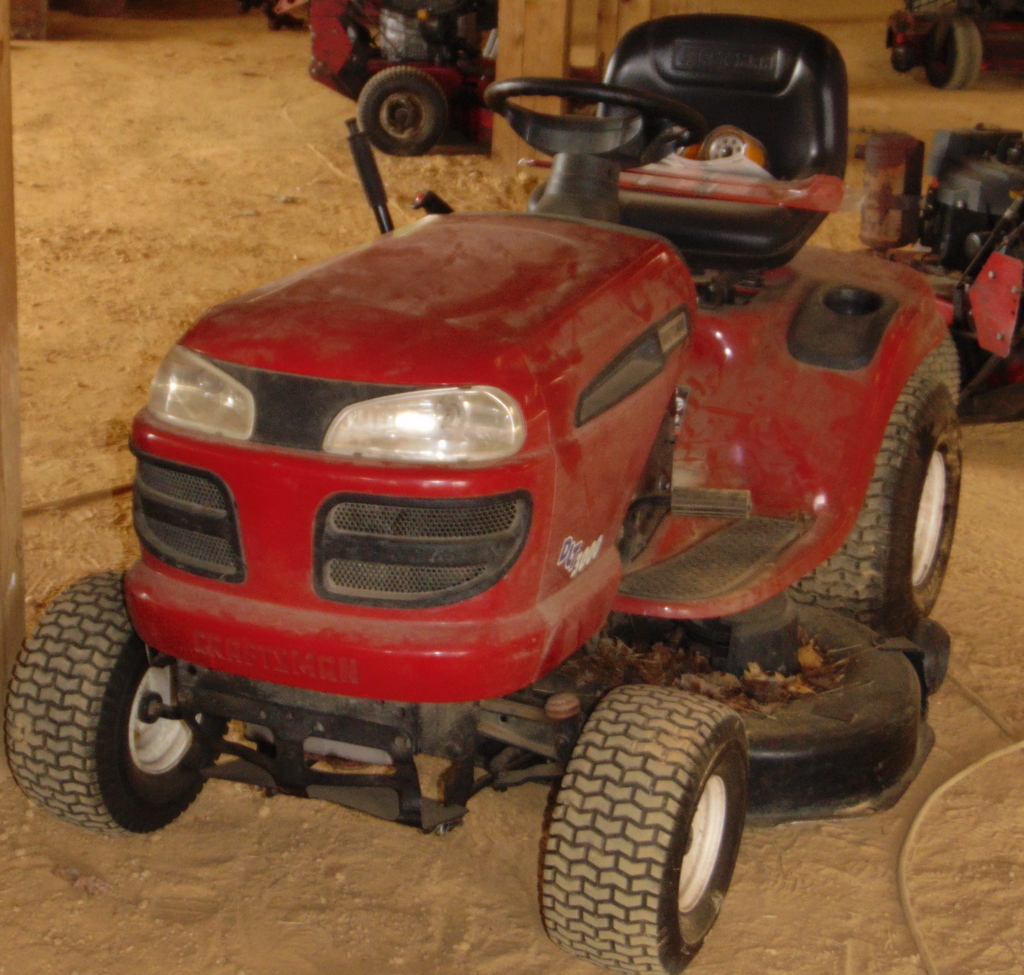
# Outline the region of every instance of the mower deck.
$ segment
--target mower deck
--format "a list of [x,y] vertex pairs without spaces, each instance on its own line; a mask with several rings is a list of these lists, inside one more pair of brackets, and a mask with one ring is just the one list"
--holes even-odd
[[[181,709],[244,722],[258,746],[210,740],[219,755],[233,760],[211,762],[203,777],[245,782],[274,791],[325,800],[429,832],[460,821],[471,796],[488,785],[503,789],[530,781],[559,781],[585,716],[607,689],[581,677],[577,661],[570,662],[532,687],[506,698],[459,704],[402,703],[362,700],[285,687],[182,664],[179,675]],[[890,807],[905,792],[930,750],[934,737],[924,721],[922,662],[930,652],[905,640],[880,642],[872,631],[837,613],[802,608],[799,621],[832,659],[847,658],[844,680],[836,689],[799,698],[772,714],[743,712],[750,748],[748,819],[761,824],[864,813]],[[439,801],[423,796],[413,756],[422,752],[452,760]],[[557,695],[575,697],[581,707],[559,721],[546,703]],[[309,740],[342,742],[327,759],[309,753]]]
[[903,640],[883,642],[872,650],[873,632],[838,614],[802,609],[801,622],[826,648],[850,654],[842,685],[834,690],[797,699],[772,716],[750,713],[743,715],[750,745],[750,767],[748,820],[760,824],[871,813],[894,805],[914,779],[934,743],[934,734],[924,720],[925,681],[917,666],[932,652]]

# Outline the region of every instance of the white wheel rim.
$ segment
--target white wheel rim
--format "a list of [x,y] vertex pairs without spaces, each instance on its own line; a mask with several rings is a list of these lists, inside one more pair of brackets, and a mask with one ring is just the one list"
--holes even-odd
[[139,709],[144,696],[153,693],[158,694],[163,703],[168,705],[172,704],[170,667],[150,667],[143,676],[132,703],[128,724],[128,741],[132,761],[142,772],[152,775],[162,774],[176,767],[190,748],[192,741],[192,732],[184,722],[162,718],[148,724],[139,717]]
[[916,588],[923,584],[933,569],[938,555],[943,526],[947,487],[947,476],[944,458],[940,451],[934,451],[929,461],[917,514],[914,536],[912,562],[912,586]]
[[699,799],[691,825],[692,836],[689,849],[682,860],[680,875],[678,909],[680,914],[688,914],[695,908],[704,894],[718,860],[724,835],[728,805],[725,781],[718,775],[709,778]]
[[718,159],[735,155],[743,155],[746,145],[745,139],[734,133],[727,133],[716,137],[709,147],[707,153],[708,159]]

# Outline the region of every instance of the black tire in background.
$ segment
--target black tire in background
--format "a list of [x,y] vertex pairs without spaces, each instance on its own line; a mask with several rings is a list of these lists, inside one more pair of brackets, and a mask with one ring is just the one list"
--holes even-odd
[[62,591],[47,607],[15,663],[10,685],[5,724],[8,758],[16,780],[23,791],[54,815],[81,826],[106,831],[147,833],[163,827],[180,815],[197,796],[204,782],[198,771],[208,756],[183,722],[162,719],[146,723],[139,718],[139,707],[146,695],[158,694],[165,703],[171,703],[171,670],[149,666],[146,650],[127,616],[121,574],[110,572],[88,576]]
[[593,963],[622,973],[679,972],[696,953],[717,917],[736,862],[746,814],[747,766],[746,732],[739,715],[719,703],[675,689],[632,684],[611,690],[597,705],[578,740],[556,799],[546,847],[541,885],[541,912],[549,937],[564,950]]
[[983,43],[979,27],[970,17],[959,15],[937,21],[929,33],[925,45],[924,62],[927,79],[933,87],[948,90],[956,90],[969,87],[976,82],[980,74],[983,57]]
[[390,155],[409,156],[424,154],[438,142],[448,125],[448,105],[443,91],[430,76],[411,66],[397,66],[382,71],[370,78],[360,93],[357,106],[357,116],[361,127],[376,148]]
[[954,381],[948,355],[944,351],[938,358],[925,362],[908,382],[894,406],[875,463],[874,473],[855,525],[841,549],[791,588],[791,594],[796,601],[850,613],[855,619],[887,635],[911,636],[920,620],[928,616],[938,596],[947,566],[955,529],[961,474],[961,445],[955,402],[947,383]]

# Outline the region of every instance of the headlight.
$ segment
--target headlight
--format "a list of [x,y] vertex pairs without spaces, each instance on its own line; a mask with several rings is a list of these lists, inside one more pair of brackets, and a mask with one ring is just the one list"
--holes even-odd
[[168,423],[207,433],[244,440],[251,436],[255,419],[255,407],[252,394],[245,386],[201,356],[181,346],[175,346],[161,363],[151,388],[148,406],[151,412]]
[[507,393],[492,387],[458,387],[431,389],[385,396],[352,404],[338,414],[325,435],[323,446],[328,453],[399,462],[437,464],[495,461],[513,455],[525,440],[525,425],[519,405]]

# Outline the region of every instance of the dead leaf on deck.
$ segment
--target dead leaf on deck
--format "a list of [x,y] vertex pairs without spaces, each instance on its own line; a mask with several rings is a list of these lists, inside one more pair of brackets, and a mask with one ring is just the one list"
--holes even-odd
[[845,667],[845,660],[830,661],[815,639],[802,632],[798,658],[801,670],[798,674],[767,673],[756,663],[749,664],[741,680],[733,674],[713,670],[706,650],[693,649],[672,639],[649,644],[628,642],[607,631],[580,656],[577,680],[582,684],[593,682],[605,687],[641,683],[663,686],[673,686],[719,701],[736,710],[771,715],[794,699],[834,689],[840,684]]
[[798,650],[797,656],[802,671],[812,671],[817,670],[823,667],[825,663],[825,659],[818,649],[813,641],[806,641]]

